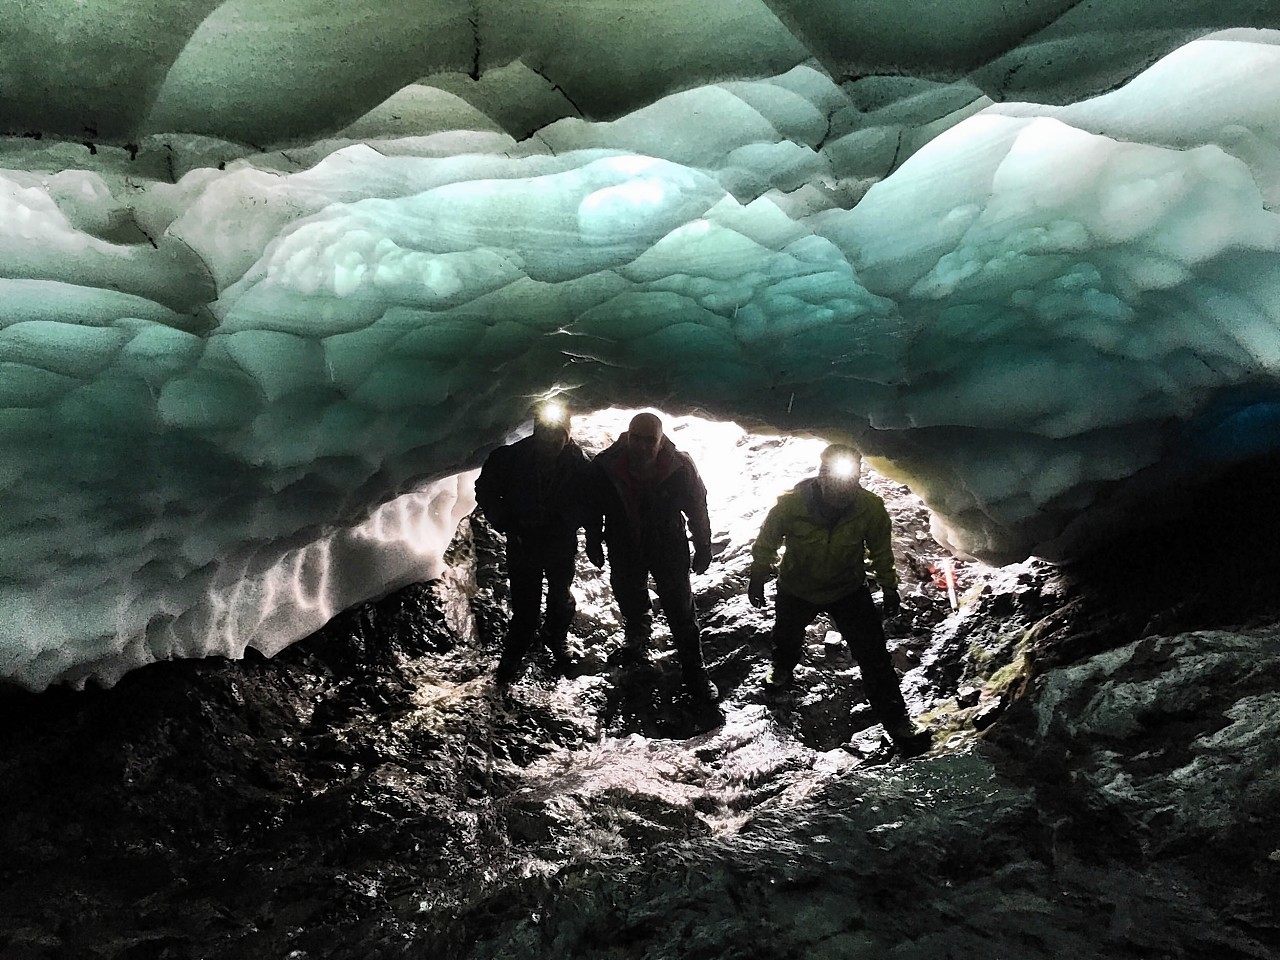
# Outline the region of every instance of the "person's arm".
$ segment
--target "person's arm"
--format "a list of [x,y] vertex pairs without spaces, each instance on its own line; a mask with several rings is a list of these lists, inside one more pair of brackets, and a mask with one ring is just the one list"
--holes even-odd
[[684,508],[694,548],[692,563],[692,572],[702,574],[709,566],[711,558],[711,529],[707,504],[707,490],[692,460],[687,459],[688,474],[687,497]]
[[583,469],[583,526],[585,538],[584,551],[589,561],[598,568],[602,568],[605,561],[603,541],[604,511],[604,486],[608,481],[601,466],[593,462],[587,462]]
[[561,454],[557,467],[559,479],[557,492],[558,508],[566,521],[576,529],[585,527],[590,521],[591,508],[590,481],[590,462],[580,447],[570,440]]
[[507,471],[507,447],[499,447],[488,456],[475,483],[475,497],[477,505],[490,525],[500,533],[505,533],[508,525],[505,504],[505,483]]
[[773,570],[784,535],[784,527],[782,519],[782,502],[781,498],[767,514],[760,531],[751,549],[752,563],[750,567],[747,594],[750,603],[757,608],[765,605],[764,586]]
[[768,512],[757,537],[751,549],[752,561],[750,572],[753,577],[758,575],[766,579],[773,571],[776,563],[778,551],[783,543],[785,532],[783,499],[779,498],[778,502]]
[[885,617],[896,617],[901,611],[901,601],[898,591],[898,577],[894,563],[891,522],[882,500],[876,499],[866,539],[867,552],[871,559],[872,569],[882,594],[882,612]]
[[866,538],[867,549],[875,579],[883,591],[896,591],[899,582],[892,549],[892,530],[890,517],[882,501],[877,498],[871,511]]

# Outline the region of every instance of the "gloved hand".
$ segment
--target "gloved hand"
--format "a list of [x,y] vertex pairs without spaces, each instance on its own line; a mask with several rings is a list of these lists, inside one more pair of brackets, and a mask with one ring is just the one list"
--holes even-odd
[[763,608],[765,604],[764,588],[765,578],[761,576],[752,576],[749,581],[747,592],[747,596],[751,605],[756,608]]
[[603,542],[598,540],[588,540],[585,545],[585,553],[589,561],[597,568],[603,568],[605,561],[605,555]]
[[901,602],[899,594],[895,588],[887,587],[882,587],[882,605],[883,615],[890,618],[895,617],[901,612]]
[[691,569],[694,574],[704,574],[709,567],[711,560],[711,555],[709,547],[705,548],[698,547],[694,551],[691,563]]

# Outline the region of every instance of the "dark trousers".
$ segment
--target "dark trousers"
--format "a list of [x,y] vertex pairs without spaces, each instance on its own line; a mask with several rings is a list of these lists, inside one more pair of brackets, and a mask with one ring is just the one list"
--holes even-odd
[[896,674],[889,656],[881,619],[868,589],[864,587],[829,604],[816,604],[778,589],[776,596],[776,617],[772,635],[774,648],[772,658],[775,676],[786,677],[802,659],[805,631],[820,613],[826,613],[845,642],[852,658],[859,665],[868,702],[881,723],[888,727],[908,722],[908,714]]
[[684,675],[690,681],[703,679],[704,672],[699,625],[696,618],[691,588],[688,545],[669,551],[615,549],[611,542],[609,552],[609,572],[611,588],[622,618],[627,641],[637,646],[647,643],[652,631],[652,611],[648,589],[650,575],[667,621]]
[[[507,569],[510,588],[511,616],[500,661],[513,670],[522,662],[541,626],[542,640],[559,662],[568,658],[567,634],[577,606],[570,590],[575,573],[577,541],[576,531],[570,536],[527,538],[507,537]],[[544,580],[546,584],[546,607],[545,618],[541,613]]]

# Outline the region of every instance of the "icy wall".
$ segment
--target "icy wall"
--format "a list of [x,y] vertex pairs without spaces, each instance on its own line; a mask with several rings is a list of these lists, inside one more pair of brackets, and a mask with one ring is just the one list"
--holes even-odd
[[1189,4],[1118,19],[1068,3],[978,5],[950,23],[947,4],[724,3],[584,4],[500,12],[482,3],[364,4],[334,13],[309,3],[192,3],[26,5],[9,42],[5,123],[16,135],[0,142],[0,676],[30,687],[104,679],[156,658],[279,649],[348,604],[433,573],[457,519],[471,507],[468,471],[527,416],[531,397],[564,392],[578,408],[649,404],[786,430],[846,433],[889,462],[936,509],[939,539],[991,561],[1065,552],[1154,488],[1276,446],[1280,428],[1280,336],[1275,195],[1280,188],[1280,48],[1273,33],[1239,29],[1183,46],[1105,96],[1153,56],[1212,27],[1256,23],[1256,6]]

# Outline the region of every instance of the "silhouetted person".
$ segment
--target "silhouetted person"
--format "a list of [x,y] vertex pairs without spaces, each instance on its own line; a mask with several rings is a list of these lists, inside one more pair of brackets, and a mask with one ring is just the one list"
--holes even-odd
[[[475,484],[476,502],[490,524],[506,536],[506,559],[510,590],[511,617],[494,679],[500,688],[516,680],[535,635],[551,651],[559,671],[566,675],[573,665],[566,637],[577,606],[571,592],[577,549],[577,532],[583,523],[588,463],[581,449],[569,437],[569,418],[560,408],[550,405],[538,411],[532,436],[494,450],[487,459]],[[546,617],[539,617],[544,579],[546,586]]]
[[[651,575],[680,660],[685,685],[694,699],[714,701],[720,695],[705,670],[690,581],[690,571],[704,573],[710,562],[710,528],[705,487],[691,458],[665,437],[661,420],[652,413],[637,414],[617,442],[599,454],[592,463],[595,474],[594,519],[586,524],[586,556],[599,568],[606,562],[603,546],[607,544],[610,584],[623,621],[627,648],[640,653],[649,642],[653,623],[647,582]],[[690,533],[694,549],[690,560]]]
[[866,561],[869,556],[876,581],[881,589],[884,615],[896,616],[900,611],[889,516],[881,498],[860,486],[861,455],[851,447],[832,444],[822,454],[818,476],[805,479],[780,497],[766,517],[752,551],[748,597],[754,607],[765,605],[764,585],[774,567],[779,547],[785,547],[778,575],[771,669],[766,679],[766,691],[777,692],[787,688],[802,657],[805,630],[821,612],[828,615],[859,666],[869,704],[902,755],[915,757],[929,748],[933,733],[916,729],[909,716],[888,651],[882,623],[867,585]]

